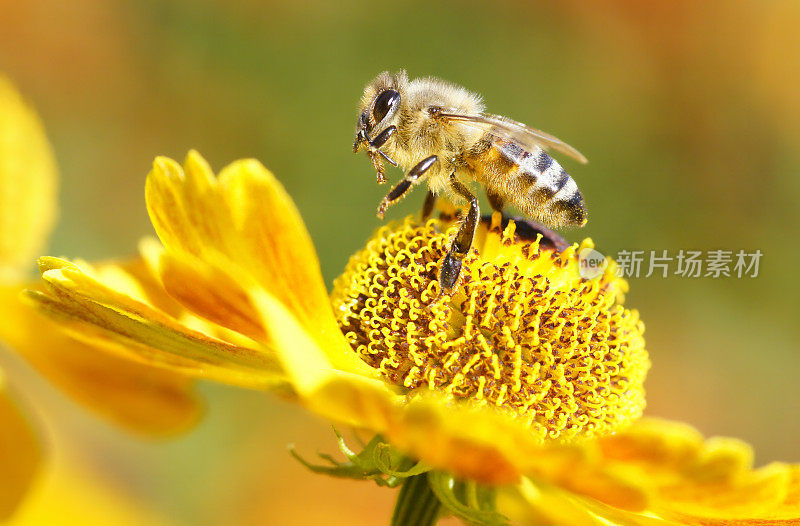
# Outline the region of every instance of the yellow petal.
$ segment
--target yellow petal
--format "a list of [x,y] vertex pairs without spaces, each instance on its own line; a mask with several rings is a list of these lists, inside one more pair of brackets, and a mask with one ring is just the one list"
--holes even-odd
[[219,176],[219,188],[231,214],[234,228],[242,242],[240,247],[246,255],[247,265],[262,286],[280,301],[310,330],[332,330],[339,331],[333,319],[326,287],[323,282],[315,249],[299,213],[288,195],[277,180],[256,160],[244,160],[235,162],[223,169]]
[[29,107],[6,78],[0,76],[0,164],[0,280],[18,279],[28,267],[32,268],[35,258],[39,254],[54,224],[57,212],[57,184],[58,176],[53,154],[40,121],[33,109]]
[[678,526],[684,523],[656,516],[650,512],[635,512],[619,509],[602,502],[595,499],[574,495],[564,495],[563,491],[556,490],[555,488],[549,488],[553,491],[557,492],[570,502],[572,506],[580,508],[598,518],[606,525],[611,524],[621,526]]
[[246,347],[229,343],[192,329],[150,305],[118,292],[91,277],[75,264],[55,258],[41,258],[40,264],[48,292],[28,291],[28,296],[39,309],[54,318],[73,336],[89,343],[103,342],[103,347],[126,358],[189,375],[254,388],[262,388],[282,383],[283,377],[273,356],[268,350],[253,343],[253,347]]
[[0,521],[9,517],[16,508],[36,475],[41,459],[41,452],[38,441],[27,420],[5,391],[3,377],[0,373]]
[[498,494],[498,507],[501,512],[512,520],[513,524],[529,524],[533,525],[552,524],[597,526],[613,524],[619,526],[665,526],[679,524],[639,514],[623,511],[606,505],[593,499],[582,498],[564,489],[539,481],[523,478],[520,484],[510,487],[501,488]]
[[414,397],[385,434],[395,446],[434,467],[487,484],[516,484],[522,475],[528,475],[579,494],[607,500],[614,505],[628,509],[643,509],[646,502],[646,494],[631,481],[600,469],[587,457],[588,453],[584,448],[574,445],[557,445],[543,446],[521,419],[509,415],[489,405],[477,406],[457,401],[431,391]]
[[498,421],[495,427],[488,416],[477,412],[470,414],[460,408],[452,408],[449,415],[444,415],[439,411],[447,409],[441,404],[420,398],[411,403],[400,426],[392,430],[390,434],[403,448],[416,453],[422,460],[435,466],[448,466],[448,470],[457,475],[491,484],[515,482],[520,474],[519,467],[509,453],[506,441],[509,435],[495,436],[500,440],[494,441],[494,433],[502,434],[508,428]]
[[82,342],[68,336],[51,320],[43,316],[21,301],[19,287],[1,287],[0,292],[0,339],[18,352],[42,374],[80,403],[120,425],[135,431],[155,435],[163,435],[182,431],[196,422],[202,410],[200,400],[193,392],[191,380],[184,376],[122,358],[108,351],[100,338],[90,343]]
[[166,526],[173,523],[129,495],[117,481],[101,479],[98,475],[88,470],[75,459],[64,459],[56,458],[28,497],[11,519],[5,526],[45,526],[68,525],[91,526]]
[[681,480],[692,480],[699,483],[729,480],[747,471],[752,461],[752,452],[747,445],[739,441],[719,438],[706,441],[699,432],[687,424],[650,418],[642,420],[621,433],[605,438],[598,443],[603,457],[607,461],[622,463],[629,467],[640,467],[649,471],[650,478],[665,486],[674,483],[677,477]]
[[156,158],[146,182],[145,193],[148,211],[157,234],[167,248],[182,250],[194,255],[201,256],[208,251],[228,252],[227,244],[230,238],[227,234],[232,231],[232,220],[225,204],[220,198],[215,178],[207,164],[198,154],[191,152],[186,159],[186,172],[173,160],[163,157]]
[[524,470],[538,490],[525,496],[535,511],[542,492],[553,491],[606,521],[616,524],[697,524],[708,525],[753,524],[800,524],[800,466],[775,463],[756,469],[752,469],[752,452],[747,445],[735,439],[721,438],[704,439],[697,431],[686,424],[655,419],[643,419],[625,430],[604,438],[564,445],[552,444],[531,455],[518,447],[518,452],[530,460]]
[[294,387],[307,407],[318,414],[333,421],[381,433],[389,427],[389,422],[397,418],[403,398],[392,393],[384,382],[359,375],[334,369],[325,353],[280,301],[264,291],[253,290],[253,303],[263,317],[265,327],[270,334],[282,366]]
[[[800,465],[773,463],[758,469],[752,469],[752,452],[749,446],[735,439],[723,438],[704,439],[696,430],[686,424],[655,419],[643,419],[625,430],[604,438],[563,445],[553,444],[533,453],[518,448],[517,452],[529,460],[524,471],[527,477],[516,490],[529,508],[518,509],[520,505],[511,503],[511,508],[526,521],[544,520],[556,523],[583,523],[595,516],[607,523],[626,525],[689,524],[706,525],[733,525],[800,524]],[[556,497],[569,500],[550,516],[547,511]],[[569,511],[570,521],[563,517],[564,510]],[[445,429],[440,435],[453,435]]]
[[258,341],[265,342],[269,339],[256,310],[252,305],[246,290],[225,270],[204,261],[186,252],[167,252],[155,240],[140,243],[140,250],[163,284],[163,290],[183,305],[191,306],[193,313],[207,320]]
[[[176,291],[187,307],[222,323],[227,322],[208,310],[208,301],[219,287],[210,282],[204,291],[186,295],[185,282],[194,279],[198,289],[220,270],[237,273],[236,268],[284,304],[314,339],[336,368],[370,376],[375,374],[350,348],[335,321],[312,242],[299,214],[288,195],[271,173],[255,160],[238,161],[223,169],[217,179],[199,154],[190,151],[183,168],[170,159],[157,158],[147,180],[146,197],[151,220],[167,251],[178,255],[163,263],[161,278],[168,290]],[[188,261],[183,252],[213,267],[193,272],[180,262]],[[247,314],[253,307],[243,303],[236,311]],[[242,329],[235,319],[231,329]]]
[[800,524],[800,467],[787,465],[782,463],[773,463],[758,469],[749,470],[730,480],[720,481],[712,483],[698,483],[689,481],[674,487],[659,487],[652,506],[654,513],[688,524]]
[[171,159],[157,158],[147,180],[146,193],[148,208],[155,229],[167,249],[187,252],[202,259],[209,253],[221,253],[246,269],[273,295],[285,303],[304,324],[313,322],[322,314],[330,310],[315,251],[301,218],[289,197],[271,173],[255,160],[238,161],[223,169],[218,180],[199,154],[190,151],[183,169]]
[[517,482],[531,455],[539,451],[528,429],[518,421],[487,406],[480,408],[457,402],[431,391],[414,397],[405,408],[400,417],[387,432],[387,436],[394,445],[430,465],[450,472],[460,477],[473,479],[483,483],[502,484]]
[[649,497],[648,511],[660,517],[688,524],[735,524],[800,523],[800,466],[775,463],[756,469],[751,468],[753,455],[749,446],[735,439],[721,438],[704,439],[696,430],[685,424],[655,419],[645,419],[616,435],[601,439],[597,444],[596,466],[600,472],[624,473],[646,491]]

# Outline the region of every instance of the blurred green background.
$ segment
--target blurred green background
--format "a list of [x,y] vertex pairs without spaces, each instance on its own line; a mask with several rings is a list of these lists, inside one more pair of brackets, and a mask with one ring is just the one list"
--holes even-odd
[[[367,158],[351,154],[356,104],[365,83],[382,70],[406,68],[411,76],[437,75],[482,93],[489,109],[554,133],[582,151],[591,161],[585,167],[563,160],[583,191],[591,216],[585,229],[566,233],[573,241],[589,235],[606,255],[622,250],[762,250],[760,274],[756,279],[632,278],[627,304],[641,311],[653,365],[648,381],[648,414],[691,422],[707,435],[733,435],[754,444],[759,465],[773,460],[800,461],[799,299],[800,165],[800,5],[797,1],[723,2],[606,0],[547,2],[258,2],[254,0],[0,1],[0,67],[38,109],[52,141],[62,174],[61,219],[50,246],[52,254],[93,259],[133,254],[138,238],[152,233],[144,208],[143,183],[153,157],[162,154],[181,159],[189,148],[197,148],[217,169],[240,157],[257,157],[279,177],[295,200],[316,243],[328,283],[380,222],[373,212],[388,188],[378,187]],[[143,442],[92,418],[6,353],[2,356],[59,445],[53,455],[73,455],[145,506],[179,524],[387,524],[394,494],[366,483],[333,481],[309,474],[286,453],[286,444],[294,441],[303,453],[336,448],[329,426],[295,408],[258,393],[203,384],[210,414],[193,433],[169,442]],[[418,210],[425,194],[419,190],[388,214],[395,219]]]

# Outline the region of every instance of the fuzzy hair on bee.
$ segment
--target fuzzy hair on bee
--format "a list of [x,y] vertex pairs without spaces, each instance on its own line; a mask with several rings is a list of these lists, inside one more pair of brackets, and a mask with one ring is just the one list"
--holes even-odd
[[[463,166],[463,153],[475,144],[483,133],[459,126],[449,126],[432,118],[429,112],[430,107],[450,108],[465,113],[480,113],[485,109],[480,96],[461,87],[432,77],[409,80],[404,70],[394,74],[383,72],[367,86],[361,99],[359,114],[367,112],[373,129],[379,125],[382,129],[393,125],[397,127],[394,137],[381,149],[405,171],[410,170],[419,160],[436,154],[440,161],[426,172],[428,186],[435,196],[443,193],[456,202],[463,201],[450,190],[449,175],[458,167]],[[380,123],[374,121],[372,111],[377,95],[387,90],[396,90],[400,95],[400,106]]]
[[552,149],[586,163],[585,158],[576,150],[553,136],[502,116],[487,113],[480,96],[460,86],[432,77],[410,80],[404,70],[396,73],[382,72],[366,86],[359,105],[354,152],[365,148],[376,171],[379,184],[385,182],[384,161],[402,168],[406,175],[385,197],[377,210],[381,218],[388,206],[400,200],[417,184],[426,182],[429,190],[423,214],[429,213],[436,198],[443,195],[456,204],[467,203],[469,207],[462,225],[444,262],[440,279],[443,291],[454,289],[460,271],[460,262],[469,250],[479,214],[478,202],[470,190],[470,183],[475,180],[485,189],[492,208],[501,212],[507,203],[515,206],[525,215],[551,226],[583,226],[586,221],[586,208],[576,183],[545,150]]

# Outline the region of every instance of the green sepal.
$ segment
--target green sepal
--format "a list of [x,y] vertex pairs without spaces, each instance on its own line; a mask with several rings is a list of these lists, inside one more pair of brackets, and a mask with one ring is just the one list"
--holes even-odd
[[431,467],[406,456],[384,441],[380,435],[376,435],[366,444],[361,444],[362,450],[357,453],[348,446],[340,433],[335,429],[339,450],[347,460],[343,462],[338,461],[328,454],[318,453],[319,457],[329,465],[316,465],[305,460],[290,446],[290,452],[296,459],[313,472],[341,478],[371,480],[380,486],[397,487],[414,477],[426,473],[427,484],[446,512],[462,519],[469,524],[479,526],[508,526],[508,520],[495,509],[495,490],[491,487],[480,485],[473,481],[462,481],[445,472],[433,471]]
[[509,524],[508,519],[497,511],[495,506],[496,496],[494,488],[480,485],[473,481],[460,481],[448,473],[439,471],[430,471],[428,475],[428,481],[434,493],[445,508],[452,514],[464,520],[469,524],[484,526],[505,526]]
[[343,436],[334,428],[340,452],[347,458],[346,462],[341,462],[326,454],[318,453],[319,457],[331,465],[316,465],[305,460],[290,446],[290,452],[296,459],[313,472],[341,478],[372,480],[380,486],[397,487],[407,478],[429,471],[431,468],[421,462],[417,462],[399,452],[377,435],[370,440],[359,453],[354,452],[345,442]]

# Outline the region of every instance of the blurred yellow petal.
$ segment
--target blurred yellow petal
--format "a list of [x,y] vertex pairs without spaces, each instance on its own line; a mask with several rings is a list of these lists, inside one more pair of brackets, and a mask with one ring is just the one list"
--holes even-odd
[[490,484],[511,484],[519,482],[521,475],[533,476],[581,495],[587,495],[625,509],[643,509],[647,498],[645,492],[632,481],[601,469],[587,458],[588,452],[580,444],[555,444],[544,447],[518,418],[489,406],[473,406],[430,392],[413,397],[386,435],[397,447],[430,465],[444,469],[460,477]]
[[63,326],[76,338],[93,343],[99,338],[105,343],[104,347],[123,356],[145,364],[173,370],[186,375],[210,379],[242,386],[260,388],[281,382],[282,376],[271,353],[261,346],[244,347],[226,342],[189,328],[173,318],[151,306],[110,288],[87,274],[75,264],[56,258],[41,258],[40,265],[47,288],[46,292],[28,291],[28,296],[39,309],[51,316],[61,320]]
[[690,484],[673,488],[664,488],[652,508],[654,513],[687,524],[756,524],[771,523],[800,524],[800,501],[798,497],[800,486],[798,479],[798,467],[775,463],[747,473],[735,480],[722,483],[697,485]]
[[95,526],[168,526],[173,523],[165,517],[146,507],[143,502],[136,500],[114,481],[100,479],[98,475],[79,465],[76,459],[57,459],[55,463],[45,474],[11,519],[5,526],[54,526],[58,525]]
[[639,513],[617,508],[597,500],[590,498],[567,493],[562,490],[558,492],[573,505],[583,508],[584,510],[601,519],[605,525],[612,524],[622,526],[675,526],[683,524],[682,522],[664,518],[656,515],[651,512],[643,512]]
[[592,446],[593,442],[587,440],[585,444],[553,445],[542,449],[537,456],[536,464],[526,473],[536,480],[541,480],[559,487],[576,495],[592,498],[621,510],[642,511],[646,509],[649,501],[648,488],[641,484],[641,480],[629,476],[623,471],[617,471],[597,463],[597,456]]
[[525,436],[525,427],[508,416],[494,411],[489,407],[475,408],[449,400],[432,392],[416,396],[406,407],[400,418],[386,434],[390,441],[400,449],[432,466],[444,469],[462,478],[477,480],[489,484],[505,484],[518,482],[527,456],[536,452],[536,443],[532,436]]
[[57,213],[57,184],[58,176],[54,157],[43,128],[34,110],[28,106],[9,81],[0,74],[0,168],[0,280],[19,278],[27,268],[32,268],[36,257],[42,250],[55,221]]
[[649,510],[660,516],[691,524],[707,524],[762,523],[758,521],[783,521],[789,523],[800,523],[800,466],[775,463],[756,469],[752,468],[753,454],[749,446],[735,439],[715,438],[704,440],[698,432],[686,424],[655,419],[645,419],[633,425],[629,430],[601,440],[597,443],[606,469],[625,471],[629,477],[637,478],[650,495]]
[[0,521],[8,518],[17,507],[37,473],[42,456],[37,437],[30,426],[28,421],[22,414],[16,404],[9,396],[5,390],[4,379],[0,371]]
[[60,326],[20,301],[21,287],[0,287],[0,339],[19,353],[43,375],[79,402],[118,424],[137,432],[158,435],[180,432],[196,422],[202,411],[201,402],[193,392],[192,382],[183,375],[131,361],[111,353],[99,338],[91,342],[82,342],[67,335]]
[[732,439],[713,439],[706,441],[697,430],[684,423],[651,418],[640,421],[622,433],[605,438],[597,443],[603,458],[610,461],[623,462],[630,467],[636,467],[648,471],[652,479],[661,481],[664,486],[672,485],[678,479],[682,480],[687,479],[701,483],[730,479],[746,471],[752,462],[752,452],[746,444]]
[[[36,256],[42,249],[53,226],[57,213],[56,199],[58,176],[52,150],[38,116],[5,77],[0,74],[0,295],[3,287],[25,275],[26,267],[31,267]],[[0,370],[0,520],[7,518],[15,509],[34,477],[41,457],[38,441],[25,418],[5,391],[4,379]],[[13,322],[0,316],[0,328]]]
[[383,382],[352,373],[335,370],[331,376],[318,385],[316,389],[308,394],[305,402],[313,411],[334,421],[343,423],[353,427],[379,433],[391,426],[391,422],[396,421],[402,413],[403,397],[393,393]]
[[504,488],[498,496],[498,506],[515,524],[532,525],[554,524],[576,526],[606,526],[610,523],[621,526],[667,526],[668,522],[654,518],[620,511],[592,499],[581,498],[563,489],[538,481],[534,484],[530,479],[524,479],[516,486]]
[[[758,469],[752,469],[752,452],[748,446],[735,439],[716,438],[704,440],[698,432],[686,424],[655,419],[644,419],[615,435],[566,447],[553,445],[542,452],[540,466],[529,473],[535,486],[541,490],[553,485],[572,493],[574,499],[592,513],[618,524],[650,524],[654,522],[689,524],[800,524],[800,466],[774,463]],[[549,464],[552,470],[543,469]]]
[[[204,292],[187,295],[186,284],[192,283],[199,288],[208,278],[218,274],[212,267],[194,271],[185,265],[185,253],[218,268],[229,270],[233,266],[239,267],[261,287],[281,301],[309,332],[336,367],[367,375],[373,374],[369,367],[356,357],[346,342],[334,319],[314,247],[298,212],[283,188],[271,173],[255,160],[238,161],[223,169],[217,179],[201,155],[193,151],[188,155],[183,168],[172,160],[161,157],[156,159],[146,185],[147,206],[154,226],[167,251],[179,254],[163,262],[161,278],[167,289],[176,292],[187,307],[220,323],[232,323],[229,328],[241,327],[237,318],[225,319],[210,311],[208,301],[219,284]],[[245,303],[235,310],[250,314],[252,306]]]

